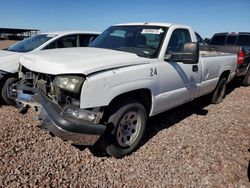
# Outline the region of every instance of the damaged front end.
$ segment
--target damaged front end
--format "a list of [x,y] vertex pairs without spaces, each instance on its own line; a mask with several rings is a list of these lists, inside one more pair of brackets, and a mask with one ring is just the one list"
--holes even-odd
[[9,95],[16,99],[17,102],[26,108],[31,107],[39,114],[39,119],[41,119],[46,129],[47,129],[55,135],[65,140],[71,141],[76,144],[93,145],[104,132],[106,128],[106,125],[99,124],[103,113],[98,109],[80,109],[80,97],[82,85],[86,79],[81,75],[50,75],[34,72],[22,67],[20,69],[19,75],[22,79],[17,83],[11,86]]
[[[33,101],[37,92],[38,88],[42,90],[49,98],[63,108],[66,105],[72,105],[80,107],[80,90],[82,85],[84,81],[84,78],[80,76],[59,76],[50,75],[31,71],[22,66],[20,69],[19,74],[20,81],[12,85],[9,91],[9,96],[13,98],[18,102],[22,102],[24,106],[34,107],[38,106],[37,101]],[[67,81],[67,77],[73,77],[73,81],[71,84]],[[78,82],[75,81],[77,77],[78,77],[82,80]]]

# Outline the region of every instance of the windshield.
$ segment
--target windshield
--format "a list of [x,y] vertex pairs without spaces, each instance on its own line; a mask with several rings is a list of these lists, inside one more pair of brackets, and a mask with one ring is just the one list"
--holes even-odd
[[98,37],[93,41],[90,47],[103,48],[111,49],[116,50],[133,53],[139,56],[150,58],[156,58],[158,54],[161,45],[165,34],[167,29],[166,27],[152,26],[112,26],[105,31]]
[[23,40],[24,41],[19,42],[16,44],[12,46],[7,49],[8,51],[19,52],[23,52],[21,53],[28,52],[29,52],[35,49],[40,46],[46,42],[50,39],[52,38],[52,37],[48,35],[42,34],[43,35],[39,35],[33,36]]

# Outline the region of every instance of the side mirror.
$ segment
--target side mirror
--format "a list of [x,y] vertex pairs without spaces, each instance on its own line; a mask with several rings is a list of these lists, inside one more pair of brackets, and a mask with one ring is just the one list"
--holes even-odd
[[199,46],[198,42],[191,42],[189,43],[185,43],[182,52],[174,53],[170,53],[165,55],[164,60],[167,61],[183,62],[185,64],[197,64],[199,61]]
[[185,64],[197,64],[199,61],[199,44],[196,42],[190,42],[192,43],[188,43],[184,44],[182,59],[182,62]]

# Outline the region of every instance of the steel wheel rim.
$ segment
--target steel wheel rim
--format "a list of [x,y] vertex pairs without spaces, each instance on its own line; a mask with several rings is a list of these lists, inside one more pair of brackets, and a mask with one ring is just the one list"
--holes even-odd
[[119,122],[117,130],[116,137],[118,144],[122,147],[128,147],[132,145],[134,143],[138,136],[141,129],[141,117],[137,111],[129,111],[124,114]]

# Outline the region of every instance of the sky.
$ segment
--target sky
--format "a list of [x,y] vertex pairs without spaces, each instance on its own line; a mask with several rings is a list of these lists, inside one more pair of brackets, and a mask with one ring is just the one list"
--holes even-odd
[[102,31],[114,24],[132,22],[160,22],[184,24],[192,26],[202,37],[210,37],[217,32],[239,32],[241,31],[250,32],[250,0],[163,0],[90,0],[5,0],[1,0],[0,5],[0,27],[17,28],[33,28],[38,29],[44,32],[51,31],[74,30],[85,30]]

